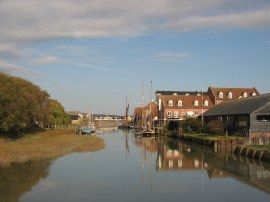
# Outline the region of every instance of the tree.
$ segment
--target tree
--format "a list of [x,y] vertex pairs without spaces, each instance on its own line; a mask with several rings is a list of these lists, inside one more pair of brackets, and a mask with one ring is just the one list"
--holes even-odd
[[70,118],[65,111],[63,106],[56,100],[50,99],[49,106],[49,110],[50,108],[49,114],[48,125],[64,125],[72,123]]
[[206,129],[207,127],[207,132],[211,134],[220,135],[224,135],[224,125],[222,121],[217,119],[216,120],[212,120],[207,124]]
[[190,117],[186,119],[185,119],[182,124],[182,127],[184,131],[189,132],[200,132],[202,129],[202,124],[201,120],[197,119],[199,118],[194,118]]
[[[48,93],[32,83],[24,79],[18,77],[14,77],[0,72],[0,132],[13,132],[18,133],[25,129],[31,129],[39,126],[40,125],[47,125],[53,121],[53,123],[58,122],[56,123],[63,124],[68,123],[68,119],[61,104],[55,100],[51,100]],[[59,120],[62,118],[64,120]]]

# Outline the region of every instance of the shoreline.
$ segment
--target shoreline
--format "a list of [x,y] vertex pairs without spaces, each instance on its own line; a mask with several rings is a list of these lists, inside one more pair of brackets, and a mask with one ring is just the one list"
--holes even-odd
[[10,139],[6,139],[0,138],[0,166],[8,166],[13,163],[21,163],[31,161],[46,159],[53,159],[64,156],[71,153],[78,152],[94,152],[105,148],[105,143],[103,139],[97,136],[85,135],[74,135],[74,130],[70,129],[62,129],[60,130],[46,130],[42,132],[34,134],[27,134],[22,137],[15,140]]

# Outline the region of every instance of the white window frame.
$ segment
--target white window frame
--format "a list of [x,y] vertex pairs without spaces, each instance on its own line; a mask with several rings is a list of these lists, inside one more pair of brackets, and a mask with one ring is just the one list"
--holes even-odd
[[182,100],[179,100],[178,103],[178,107],[182,107],[183,105],[183,104]]
[[208,100],[205,100],[203,104],[204,107],[208,107],[209,105],[209,104]]
[[257,94],[258,93],[254,92],[252,94],[253,98],[255,96],[257,96]]
[[219,92],[218,96],[219,96],[220,99],[223,99],[224,95],[223,97],[223,92]]
[[179,118],[179,111],[174,111],[174,118]]
[[247,92],[244,92],[243,95],[244,98],[247,98]]
[[173,101],[171,100],[169,100],[168,105],[169,107],[173,107]]
[[194,101],[194,106],[197,107],[199,106],[199,101],[197,100]]
[[173,112],[169,111],[167,113],[167,118],[172,118],[172,113]]
[[234,98],[231,96],[233,95],[232,92],[229,92],[228,94],[228,98],[230,99]]

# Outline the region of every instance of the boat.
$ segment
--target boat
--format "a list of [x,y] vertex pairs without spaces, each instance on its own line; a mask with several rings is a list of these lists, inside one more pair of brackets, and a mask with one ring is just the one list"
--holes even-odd
[[95,127],[93,126],[85,126],[81,128],[81,134],[89,135],[90,134],[94,134],[95,132]]
[[153,123],[152,106],[152,82],[151,80],[151,84],[150,99],[150,112],[148,118],[148,122],[146,123],[146,127],[147,128],[143,129],[142,134],[143,137],[151,137],[155,136],[155,131],[152,129],[154,128]]
[[122,124],[118,126],[118,129],[130,130],[132,128],[128,123],[128,116],[129,104],[127,104],[127,95],[126,97],[126,108],[125,112],[126,110],[125,114],[125,118]]

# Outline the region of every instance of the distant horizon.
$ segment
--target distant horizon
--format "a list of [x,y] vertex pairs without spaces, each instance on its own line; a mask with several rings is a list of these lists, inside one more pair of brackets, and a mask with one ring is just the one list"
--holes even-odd
[[66,111],[90,111],[94,113],[125,114],[125,98],[128,97],[131,111],[142,102],[142,94],[141,83],[144,82],[144,90],[145,102],[150,101],[150,83],[152,80],[152,99],[156,90],[200,91],[212,86],[219,87],[248,88],[255,87],[261,94],[270,93],[270,56],[270,0],[241,0],[237,1],[231,0],[187,0],[125,1],[111,0],[110,2],[102,0],[83,1],[77,2],[72,0],[60,1],[50,1],[32,0],[26,1],[10,0],[0,2],[0,23],[3,28],[0,33],[0,71],[5,71],[15,76],[19,76],[32,82],[48,92],[53,99],[57,99],[64,107]]

